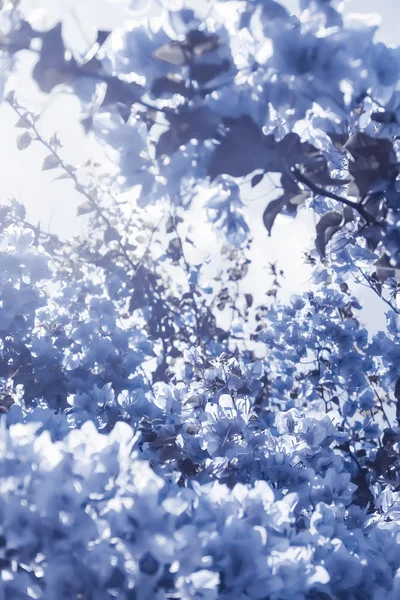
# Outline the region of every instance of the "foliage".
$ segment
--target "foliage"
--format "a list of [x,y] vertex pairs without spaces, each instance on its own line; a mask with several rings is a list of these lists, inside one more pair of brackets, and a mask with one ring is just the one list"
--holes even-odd
[[[20,104],[17,93],[7,88],[3,97],[18,117],[20,151],[36,143],[47,150],[42,168],[72,181],[82,198],[78,213],[89,218],[87,236],[64,242],[28,223],[23,206],[14,200],[0,207],[0,445],[0,599],[118,599],[357,600],[397,600],[400,592],[400,461],[400,392],[399,311],[395,302],[400,256],[397,147],[400,54],[373,40],[374,28],[365,22],[347,21],[329,0],[302,0],[299,18],[273,0],[124,2],[130,18],[117,31],[99,31],[82,57],[65,46],[62,21],[48,30],[38,30],[34,17],[20,2],[3,3],[1,25],[2,72],[18,67],[17,56],[26,49],[38,54],[31,76],[44,94],[66,89],[81,100],[83,129],[104,146],[109,162],[75,167],[64,160],[60,139],[43,137],[40,117]],[[309,292],[280,301],[280,264],[271,263],[272,284],[259,278],[264,303],[256,302],[246,279],[254,257],[245,186],[262,187],[271,174],[280,191],[267,205],[262,220],[272,236],[276,219],[313,209],[317,216],[315,246],[305,257],[314,270]],[[388,306],[387,329],[371,337],[359,318],[360,303],[351,290],[353,279],[364,281]]]

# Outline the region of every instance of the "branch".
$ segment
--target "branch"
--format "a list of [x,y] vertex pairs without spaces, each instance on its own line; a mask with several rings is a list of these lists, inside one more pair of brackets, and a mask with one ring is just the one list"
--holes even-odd
[[380,293],[379,292],[374,285],[370,277],[363,272],[361,268],[357,265],[357,268],[360,272],[362,276],[366,281],[371,289],[397,314],[400,314],[400,311],[393,305],[391,301],[386,298]]
[[[58,165],[71,179],[74,182],[76,190],[82,194],[93,208],[99,218],[108,228],[112,227],[108,218],[101,209],[91,195],[78,180],[75,169],[62,160],[58,153],[48,141],[42,137],[33,120],[32,119],[28,126],[34,134],[37,141],[41,143],[59,163]],[[121,242],[119,242],[120,250],[125,259],[131,268],[135,271],[135,265],[131,259],[126,249]],[[14,111],[20,118],[24,116],[22,109],[15,101],[8,99],[8,103]]]
[[297,180],[307,186],[315,195],[319,195],[327,197],[337,201],[357,211],[364,219],[366,223],[371,224],[371,223],[381,225],[378,221],[377,221],[367,212],[363,206],[356,202],[351,201],[325,189],[321,187],[316,184],[305,175],[297,168],[293,168],[292,171],[293,175],[297,178]]

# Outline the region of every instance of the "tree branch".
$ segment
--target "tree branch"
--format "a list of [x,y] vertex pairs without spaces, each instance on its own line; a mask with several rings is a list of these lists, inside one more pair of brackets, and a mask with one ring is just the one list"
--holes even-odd
[[292,171],[297,180],[309,188],[315,195],[319,195],[327,197],[337,201],[357,211],[364,219],[366,223],[371,224],[371,223],[381,225],[378,221],[377,221],[367,212],[363,206],[356,202],[351,201],[325,189],[317,185],[297,168],[293,168]]

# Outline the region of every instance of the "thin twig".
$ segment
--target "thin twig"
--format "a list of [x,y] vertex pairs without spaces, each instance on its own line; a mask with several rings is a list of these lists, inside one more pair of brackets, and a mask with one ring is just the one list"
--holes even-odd
[[[30,121],[29,126],[36,138],[50,153],[58,162],[58,166],[66,173],[67,173],[74,183],[77,190],[79,192],[86,198],[98,216],[110,230],[112,226],[108,218],[96,203],[92,196],[79,181],[76,175],[75,169],[73,168],[63,161],[57,152],[47,140],[43,138],[33,121]],[[119,244],[121,253],[131,267],[135,270],[135,265],[121,242]],[[21,109],[21,107],[11,100],[7,100],[9,104],[14,111],[20,118],[25,116]]]
[[357,265],[357,268],[361,274],[363,278],[367,281],[368,285],[376,294],[380,298],[397,314],[400,314],[400,311],[393,305],[391,301],[386,298],[380,293],[379,292],[373,284],[372,280],[371,279],[368,275],[364,273],[362,269]]

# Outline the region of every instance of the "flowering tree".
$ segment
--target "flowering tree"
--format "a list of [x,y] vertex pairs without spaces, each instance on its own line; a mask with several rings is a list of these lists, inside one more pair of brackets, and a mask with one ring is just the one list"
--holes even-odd
[[[66,88],[82,102],[82,126],[104,146],[108,161],[77,167],[65,162],[59,137],[44,138],[38,115],[20,104],[17,92],[5,88],[3,96],[18,116],[20,151],[35,143],[47,148],[43,168],[73,181],[83,199],[78,212],[89,216],[88,236],[64,242],[27,222],[23,206],[14,200],[0,208],[0,405],[1,416],[0,501],[0,599],[86,600],[117,599],[354,600],[398,600],[400,593],[400,407],[399,313],[395,300],[400,262],[398,166],[400,52],[373,41],[374,28],[364,21],[346,21],[331,0],[302,0],[299,19],[273,0],[226,1],[222,0],[133,0],[124,4],[129,18],[120,30],[98,31],[81,56],[66,47],[62,21],[47,31],[38,29],[24,2],[2,2],[0,42],[4,72],[17,67],[21,50],[37,54],[31,77],[46,95]],[[315,246],[305,258],[314,269],[311,290],[284,303],[279,300],[280,268],[272,263],[272,286],[265,285],[263,304],[258,306],[244,279],[255,252],[247,219],[246,185],[259,186],[272,174],[277,196],[266,200],[263,224],[273,236],[275,218],[311,209],[316,215]],[[362,279],[387,305],[387,329],[371,338],[359,319],[360,302],[351,294],[351,278]],[[214,248],[203,248],[197,226],[205,214],[207,231],[214,231]]]

